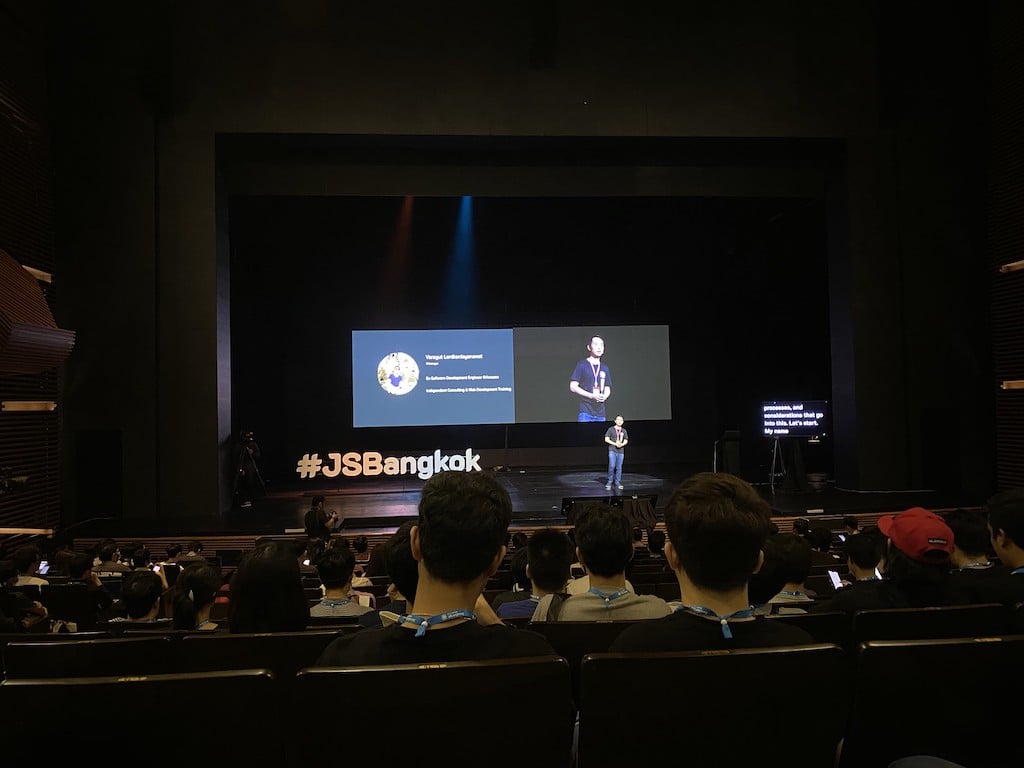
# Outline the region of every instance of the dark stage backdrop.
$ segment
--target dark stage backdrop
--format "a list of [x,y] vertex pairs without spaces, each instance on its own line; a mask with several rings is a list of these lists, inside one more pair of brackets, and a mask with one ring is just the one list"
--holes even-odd
[[[252,429],[261,447],[264,476],[279,487],[296,481],[295,462],[305,452],[523,448],[541,451],[599,445],[606,425],[576,423],[354,428],[352,411],[351,330],[583,326],[598,334],[613,326],[667,325],[671,362],[671,419],[633,422],[625,412],[634,460],[711,464],[713,442],[726,430],[741,431],[741,472],[756,482],[770,463],[770,443],[760,435],[760,410],[763,400],[831,398],[831,388],[824,208],[820,200],[663,197],[316,197],[241,197],[230,200],[232,421],[235,434]],[[831,472],[827,445],[813,447],[807,470]],[[565,399],[572,404],[568,383],[575,359],[565,369]],[[574,355],[585,358],[587,338],[580,338]]]

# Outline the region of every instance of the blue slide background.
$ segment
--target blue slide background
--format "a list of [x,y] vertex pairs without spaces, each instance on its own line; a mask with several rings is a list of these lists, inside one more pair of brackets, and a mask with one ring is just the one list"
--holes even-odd
[[[515,402],[513,336],[511,329],[352,331],[353,397],[353,427],[369,427],[496,424],[515,424]],[[404,352],[415,360],[419,368],[420,379],[414,390],[402,396],[389,395],[378,383],[377,371],[380,361],[391,352]],[[428,382],[427,375],[453,375],[487,374],[500,376],[499,380],[477,381]],[[428,394],[428,388],[489,387],[510,387],[510,392]],[[427,366],[426,354],[483,354],[483,360],[442,360],[438,366]]]

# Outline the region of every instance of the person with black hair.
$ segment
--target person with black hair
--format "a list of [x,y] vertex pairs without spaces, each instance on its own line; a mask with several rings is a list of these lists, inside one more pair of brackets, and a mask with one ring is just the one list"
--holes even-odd
[[259,542],[243,554],[231,581],[228,620],[230,632],[237,633],[302,631],[307,627],[309,616],[309,607],[302,584],[298,561],[292,543],[267,540]]
[[[507,490],[490,474],[475,472],[442,471],[425,481],[421,494],[418,520],[410,530],[410,549],[418,564],[417,592],[409,612],[398,617],[395,623],[376,631],[362,631],[344,635],[330,642],[315,666],[343,666],[456,661],[558,655],[543,635],[525,629],[503,626],[480,593],[505,556],[505,542],[512,515],[512,504]],[[567,679],[566,702],[572,701]]]
[[173,593],[172,606],[173,629],[212,631],[219,629],[219,625],[209,617],[219,590],[223,583],[223,574],[218,566],[205,562],[188,564],[180,573],[176,581]]
[[993,562],[989,557],[991,541],[984,512],[974,512],[959,508],[945,513],[942,517],[953,532],[954,538],[954,547],[950,558],[952,566],[950,577],[956,587],[969,593],[977,581],[1004,575],[1007,570],[1005,566]]
[[325,510],[325,496],[317,495],[312,498],[310,509],[304,514],[304,529],[307,537],[320,539],[326,543],[330,540],[332,534],[340,525],[340,521],[336,512]]
[[1017,488],[998,493],[986,502],[985,512],[993,550],[1005,570],[1001,575],[988,579],[980,579],[972,586],[970,595],[975,602],[1000,602],[1011,606],[1024,602],[1024,488]]
[[161,618],[162,596],[167,589],[167,585],[161,574],[145,569],[128,572],[124,577],[120,595],[114,606],[124,610],[124,615],[111,618],[112,622],[125,621],[131,623],[169,623],[169,619]]
[[386,573],[391,579],[388,589],[389,602],[383,610],[372,610],[359,616],[359,623],[364,626],[375,627],[383,626],[385,619],[389,625],[394,623],[409,610],[415,599],[418,580],[418,564],[412,553],[411,546],[411,529],[415,526],[415,521],[405,521],[385,543],[380,559],[384,564]]
[[769,600],[773,613],[781,614],[806,613],[806,607],[815,600],[807,592],[806,583],[811,571],[811,547],[805,538],[793,533],[781,534],[773,537],[777,558],[776,575],[783,579],[783,584],[779,591]]
[[703,472],[692,476],[678,486],[667,503],[664,514],[668,537],[665,547],[666,558],[675,572],[680,589],[681,602],[668,617],[640,622],[622,631],[609,647],[609,652],[618,653],[725,649],[748,647],[769,647],[814,643],[813,637],[802,628],[755,615],[748,592],[749,581],[765,560],[764,549],[768,536],[771,509],[760,493],[747,482],[730,473]]
[[33,544],[24,544],[15,549],[12,556],[12,560],[17,570],[17,579],[14,586],[39,586],[48,585],[49,581],[37,575],[41,560],[40,549]]
[[494,609],[500,618],[530,617],[543,598],[550,594],[559,594],[564,599],[568,597],[565,590],[574,556],[574,545],[564,532],[553,528],[535,530],[523,550],[525,575],[528,583],[524,599],[496,604]]
[[107,590],[93,569],[93,557],[86,553],[76,553],[68,562],[68,580],[64,583],[71,584],[83,584],[95,605],[97,619],[105,618],[114,603],[114,598]]
[[666,616],[671,610],[663,598],[650,594],[636,594],[627,584],[625,573],[627,566],[633,555],[632,526],[622,509],[601,502],[583,502],[578,505],[575,528],[577,557],[586,570],[589,578],[587,591],[572,594],[562,602],[553,595],[545,596],[539,601],[533,614],[533,621],[567,621],[648,619]]
[[324,590],[324,595],[320,602],[309,609],[310,616],[319,617],[329,616],[334,617],[357,617],[372,610],[370,607],[362,605],[351,597],[355,559],[350,549],[343,547],[329,547],[315,560],[315,567]]
[[[508,616],[507,612],[503,614],[499,609],[506,603],[529,601],[531,594],[531,582],[528,572],[528,551],[525,546],[514,551],[509,559],[509,568],[513,581],[512,588],[496,594],[491,600],[491,606],[499,616]],[[531,607],[528,616],[533,612]]]
[[[887,608],[903,608],[960,604],[966,601],[949,579],[950,557],[953,550],[953,532],[939,515],[920,507],[914,507],[899,513],[882,516],[878,521],[879,530],[885,538],[882,550],[885,566],[881,582],[868,588],[842,588],[826,600],[820,600],[808,608],[810,612],[842,610],[851,613],[861,610]],[[852,539],[870,535],[862,533]]]
[[3,618],[4,631],[22,632],[48,618],[48,612],[41,602],[32,599],[21,591],[12,589],[18,576],[18,568],[12,560],[0,560],[0,614]]
[[577,363],[571,376],[569,390],[577,396],[578,401],[577,422],[606,422],[606,402],[611,395],[611,376],[609,368],[602,360],[605,349],[605,343],[602,337],[594,335],[587,346],[588,356]]

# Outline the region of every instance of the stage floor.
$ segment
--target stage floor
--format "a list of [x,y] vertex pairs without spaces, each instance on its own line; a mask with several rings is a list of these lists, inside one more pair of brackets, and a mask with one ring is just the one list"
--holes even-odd
[[[324,494],[327,507],[338,512],[343,521],[341,533],[396,527],[405,519],[415,518],[422,481],[414,477],[354,480],[331,487],[274,489],[248,506],[234,508],[224,515],[221,524],[228,530],[240,532],[302,532],[304,514],[313,495]],[[606,492],[604,468],[561,467],[516,468],[494,473],[509,492],[513,505],[513,528],[564,523],[563,501],[570,498],[610,499],[614,496],[651,498],[659,518],[672,492],[683,480],[706,467],[677,464],[661,464],[643,467],[626,467],[623,472],[623,491]],[[755,485],[772,507],[775,516],[832,515],[897,512],[915,505],[935,509],[962,506],[960,502],[930,491],[863,492],[842,490],[829,486],[817,491],[788,492],[778,485],[774,490],[766,483]]]

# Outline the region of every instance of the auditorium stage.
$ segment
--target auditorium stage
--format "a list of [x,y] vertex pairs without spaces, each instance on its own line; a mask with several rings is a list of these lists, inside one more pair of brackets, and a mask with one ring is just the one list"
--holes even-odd
[[[370,479],[340,482],[333,486],[279,488],[269,487],[266,495],[254,499],[251,506],[236,506],[223,515],[220,525],[227,531],[261,533],[302,531],[303,517],[313,495],[324,494],[327,509],[337,511],[343,521],[341,532],[357,532],[396,527],[404,520],[416,516],[421,480],[414,477]],[[606,492],[604,468],[550,467],[489,470],[508,489],[513,505],[513,528],[565,523],[565,501],[584,498],[616,500],[615,497],[649,499],[659,519],[674,488],[692,474],[709,469],[704,466],[677,464],[634,466],[623,470],[623,491]],[[888,513],[916,506],[938,509],[974,505],[928,490],[867,492],[838,489],[830,484],[820,490],[797,492],[747,478],[762,493],[776,516],[830,516],[861,513]]]

